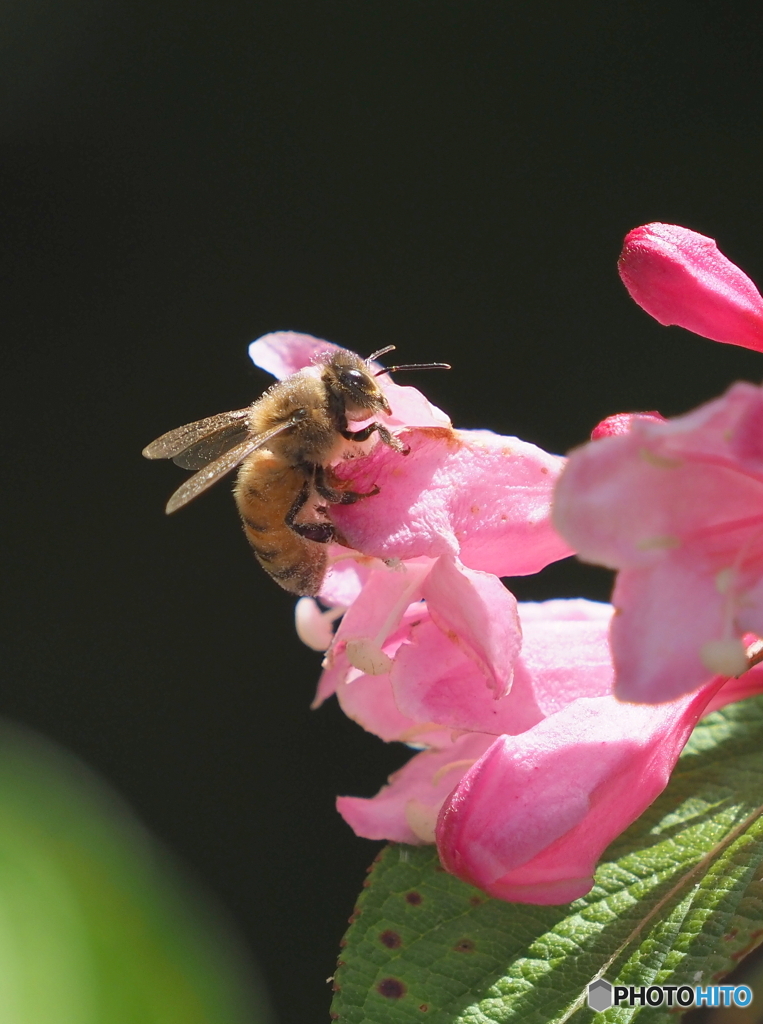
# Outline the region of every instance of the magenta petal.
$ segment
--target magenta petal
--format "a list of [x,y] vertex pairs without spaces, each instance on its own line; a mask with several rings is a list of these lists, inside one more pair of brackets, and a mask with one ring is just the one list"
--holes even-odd
[[380,494],[352,505],[332,507],[332,517],[353,549],[384,559],[457,554],[465,565],[501,576],[530,574],[573,552],[550,524],[552,489],[565,461],[519,439],[502,437],[486,431],[410,431],[404,437],[411,450],[407,458],[379,444],[368,458],[337,466],[340,476],[351,478],[356,489],[365,490],[378,485]]
[[249,347],[249,355],[255,365],[281,379],[291,375],[312,364],[321,354],[339,350],[340,346],[311,336],[290,331],[271,332],[251,343]]
[[469,569],[450,558],[443,557],[437,561],[423,584],[422,595],[426,600],[429,613],[434,623],[470,656],[482,670],[497,699],[510,689],[514,663],[521,647],[521,631],[515,598],[503,585],[497,576]]
[[632,298],[653,317],[665,325],[676,324],[707,338],[763,351],[763,299],[752,281],[719,251],[713,239],[676,225],[653,223],[635,229],[627,235],[619,262],[620,275]]
[[591,433],[591,439],[596,440],[604,437],[615,436],[630,433],[635,422],[645,420],[655,422],[665,422],[665,418],[655,411],[650,412],[628,413],[614,414],[606,418],[598,424]]
[[438,851],[446,869],[498,898],[519,903],[562,904],[583,896],[592,887],[595,864],[608,844],[644,811],[666,785],[675,761],[708,700],[712,686],[691,697],[655,707],[621,704],[612,697],[578,700],[521,735],[499,738],[466,774],[443,806],[437,826]]
[[414,756],[404,767],[390,776],[388,783],[374,798],[341,797],[337,798],[337,809],[356,834],[371,839],[384,839],[413,844],[434,842],[434,828],[440,806],[471,763],[482,755],[494,738],[477,734],[467,734],[440,750],[423,752]]

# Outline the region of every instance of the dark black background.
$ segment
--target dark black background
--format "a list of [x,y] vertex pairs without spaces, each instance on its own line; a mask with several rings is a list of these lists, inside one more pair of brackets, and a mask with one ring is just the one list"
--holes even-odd
[[[762,356],[659,327],[630,302],[614,271],[621,238],[630,227],[654,219],[681,223],[716,237],[727,254],[763,283],[762,27],[744,6],[688,0],[583,3],[390,0],[291,2],[12,0],[0,13],[0,310],[3,326],[3,674],[1,711],[58,740],[98,769],[125,795],[146,822],[227,905],[263,966],[283,1024],[326,1020],[336,948],[375,846],[354,837],[332,809],[337,792],[370,795],[404,756],[343,719],[334,706],[308,711],[320,659],[293,638],[291,600],[255,567],[225,484],[174,519],[164,519],[162,504],[183,474],[140,459],[141,446],[171,426],[249,402],[267,381],[245,357],[248,341],[275,328],[309,332],[363,352],[395,342],[403,360],[448,360],[456,371],[415,380],[459,425],[514,433],[559,453],[580,442],[604,414],[636,408],[678,413],[716,394],[735,378],[763,379]],[[566,562],[516,586],[519,596],[608,595],[607,575]]]

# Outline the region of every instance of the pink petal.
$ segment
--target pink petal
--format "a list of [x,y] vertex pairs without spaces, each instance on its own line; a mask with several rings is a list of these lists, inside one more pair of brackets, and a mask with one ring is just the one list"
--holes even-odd
[[627,235],[619,262],[620,275],[632,298],[653,317],[665,325],[676,324],[707,338],[763,351],[763,299],[752,281],[737,267],[719,252],[713,239],[676,225],[653,223],[635,229]]
[[478,665],[497,698],[505,695],[510,688],[514,663],[521,647],[521,631],[515,598],[494,575],[469,569],[451,558],[442,557],[437,560],[422,587],[422,593],[433,621],[442,631],[450,636]]
[[378,484],[380,494],[352,505],[332,507],[331,515],[350,545],[366,554],[386,559],[457,554],[465,565],[501,576],[535,573],[552,561],[568,556],[571,551],[550,524],[551,491],[565,461],[525,442],[484,431],[411,431],[404,436],[412,451],[405,457],[379,444],[367,458],[336,466],[338,476],[351,479],[358,490],[367,490]]
[[611,636],[616,672],[616,695],[622,700],[654,703],[671,700],[708,682],[715,674],[702,660],[702,650],[706,642],[724,638],[724,622],[722,598],[711,575],[690,556],[685,558],[676,557],[649,568],[620,572],[613,596],[613,603],[618,610],[613,620]]
[[467,773],[443,805],[437,828],[438,851],[446,869],[498,898],[522,903],[559,904],[579,898],[591,889],[595,864],[608,844],[636,819],[665,787],[677,757],[710,696],[711,686],[692,697],[655,707],[622,704],[611,697],[578,700],[521,735],[500,737]]
[[573,451],[555,492],[554,520],[558,530],[578,549],[581,558],[615,568],[646,565],[662,559],[688,539],[703,533],[720,535],[725,524],[742,523],[763,510],[763,459],[759,463],[749,425],[763,415],[763,392],[749,384],[735,384],[726,395],[682,417],[664,422],[633,421],[629,434],[604,438]]
[[[411,630],[409,640],[397,653],[390,677],[396,705],[409,721],[432,722],[453,730],[466,730],[497,734],[517,731],[516,707],[509,697],[497,700],[486,684],[485,674],[456,641],[436,626],[428,616],[423,616]],[[528,722],[525,713],[518,728],[534,723],[540,716],[535,708],[535,717]]]
[[389,675],[370,676],[356,673],[355,677],[349,676],[337,686],[337,696],[342,710],[349,718],[386,742],[396,741],[438,747],[449,741],[452,733],[432,723],[413,719],[403,714],[396,703]]
[[385,422],[391,426],[448,428],[452,426],[449,417],[441,410],[429,402],[421,392],[414,387],[397,385],[386,375],[383,379],[385,393],[391,408],[391,415],[385,418]]
[[663,423],[634,421],[628,434],[601,439],[573,453],[556,491],[555,520],[560,531],[579,549],[582,558],[621,569],[614,598],[620,612],[613,623],[612,642],[618,680],[616,691],[624,700],[663,701],[694,688],[721,670],[733,675],[731,665],[741,657],[741,633],[763,633],[763,391],[741,382],[720,398],[686,415]]
[[311,336],[290,331],[271,332],[251,343],[249,347],[249,355],[255,365],[281,379],[312,365],[323,354],[340,350],[340,346]]
[[[325,670],[321,677],[314,707],[319,705],[330,693],[335,691],[341,707],[347,716],[369,731],[386,741],[396,740],[408,743],[421,743],[430,746],[441,746],[450,742],[450,730],[437,727],[426,719],[417,719],[405,715],[396,703],[389,674],[371,675],[360,672],[349,664],[346,656],[343,652],[336,655],[333,666]],[[423,602],[417,602],[408,607],[398,627],[383,644],[383,651],[396,662],[398,653],[407,643],[412,629],[429,616]]]
[[609,643],[610,625],[614,609],[612,605],[580,599],[557,599],[539,603],[525,602],[518,604],[523,633],[522,651],[516,666],[514,684],[506,703],[515,704],[514,713],[518,718],[518,705],[521,698],[521,676],[530,680],[534,702],[541,718],[554,714],[579,697],[596,697],[611,694],[614,676]]
[[330,664],[325,664],[318,683],[315,696],[311,704],[311,709],[316,710],[330,697],[336,692],[337,688],[350,673],[354,673],[354,677],[361,676],[360,672],[352,667],[343,653],[335,656]]
[[[440,750],[423,752],[415,756],[401,769],[389,777],[389,783],[374,798],[342,797],[337,798],[337,809],[357,835],[372,839],[385,839],[412,844],[434,841],[434,827],[440,806],[469,765],[483,754],[494,738],[469,733]],[[417,826],[417,831],[412,830],[411,821]],[[428,825],[431,835],[424,834]]]
[[387,742],[401,742],[413,747],[439,749],[453,741],[454,731],[432,722],[422,722],[409,718],[402,713],[395,702],[389,676],[362,676],[356,679],[349,677],[337,689],[337,697],[343,712],[360,726]]
[[495,735],[520,733],[579,697],[601,696],[612,692],[613,672],[608,640],[612,606],[578,599],[519,604],[519,611],[524,635],[521,656],[516,660],[511,693],[497,701],[486,688],[484,677],[458,645],[423,616],[411,629],[409,641],[399,648],[390,678],[398,707],[409,719],[437,723],[452,729],[478,731]]
[[[448,563],[436,563],[425,579],[429,566],[422,564],[412,590],[410,574],[386,571],[378,573],[349,612],[337,632],[328,665],[321,678],[314,707],[335,691],[345,712],[365,728],[388,740],[433,742],[431,722],[447,728],[481,728],[484,720],[492,731],[501,731],[496,722],[497,697],[505,692],[522,639],[514,599],[497,578]],[[355,671],[350,675],[347,642],[363,638],[378,646],[392,670],[369,674]],[[427,596],[427,604],[416,600],[399,613],[400,603],[420,594]],[[421,701],[422,687],[434,694],[430,704]],[[388,614],[390,606],[396,609],[393,625]],[[452,694],[448,688],[449,674],[453,675]],[[398,696],[394,680],[403,688]]]
[[319,596],[327,605],[349,607],[360,593],[365,582],[375,568],[379,568],[379,563],[374,560],[360,556],[337,543],[329,546],[329,565]]
[[747,572],[741,572],[734,575],[729,574],[736,583],[736,589],[732,589],[731,595],[733,612],[733,623],[736,635],[752,633],[763,637],[763,555],[760,542],[763,537],[758,537],[758,544],[749,543],[753,557],[753,564]]
[[763,389],[744,382],[736,382],[721,396],[680,417],[665,421],[662,425],[639,423],[639,429],[643,437],[660,446],[666,456],[672,456],[716,461],[763,477],[763,443],[759,433],[763,418]]
[[[366,688],[367,682],[375,678],[352,665],[347,654],[347,640],[368,639],[385,656],[392,659],[402,644],[409,636],[411,625],[427,613],[423,602],[418,599],[421,579],[429,570],[431,563],[414,563],[397,571],[381,566],[369,571],[365,581],[371,583],[351,606],[333,638],[311,707],[315,709],[337,691],[348,715],[368,730],[376,733],[386,740],[401,739],[403,732],[408,733],[416,723],[403,718],[395,708],[388,674],[378,675],[389,691],[389,698],[378,705],[379,687]],[[352,684],[353,698],[346,697]],[[390,721],[397,722],[400,728],[390,726]]]
[[[347,611],[337,631],[328,656],[329,667],[339,653],[346,652],[351,663],[366,672],[365,663],[351,652],[367,653],[372,659],[375,651],[383,654],[379,660],[382,665],[388,658],[383,649],[385,642],[397,628],[410,604],[420,599],[422,584],[432,567],[432,561],[427,559],[407,562],[394,569],[383,567],[372,571],[360,594]],[[379,671],[372,674],[383,674]]]

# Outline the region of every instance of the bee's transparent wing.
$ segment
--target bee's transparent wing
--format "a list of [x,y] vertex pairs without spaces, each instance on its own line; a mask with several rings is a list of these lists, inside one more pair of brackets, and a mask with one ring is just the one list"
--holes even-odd
[[[175,458],[208,441],[212,441],[221,436],[226,438],[238,431],[246,429],[246,422],[250,412],[248,408],[217,414],[174,429],[160,436],[143,450],[143,455],[148,459]],[[183,468],[201,468],[201,466],[188,465]]]
[[274,437],[293,426],[294,421],[290,420],[254,437],[249,437],[198,471],[175,491],[168,502],[165,510],[167,514],[171,514],[188,503],[214,484],[243,461],[247,457]]
[[197,442],[172,459],[174,463],[182,468],[190,470],[198,470],[205,467],[225,453],[251,437],[249,424],[244,421],[243,425],[239,423],[232,424]]
[[227,452],[196,473],[182,484],[173,494],[166,505],[166,513],[171,514],[188,503],[214,484],[234,468],[256,449],[257,445],[256,440],[250,438]]

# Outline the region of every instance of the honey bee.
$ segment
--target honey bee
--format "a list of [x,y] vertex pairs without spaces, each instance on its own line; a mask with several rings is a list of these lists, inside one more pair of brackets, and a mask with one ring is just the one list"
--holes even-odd
[[376,376],[400,370],[450,367],[445,363],[411,364],[375,370],[372,362],[396,348],[389,346],[364,359],[349,350],[333,350],[318,363],[319,377],[298,372],[274,384],[248,408],[222,413],[173,429],[148,445],[142,454],[149,459],[169,458],[183,468],[197,471],[173,493],[165,509],[170,515],[239,466],[234,494],[246,535],[259,563],[282,588],[299,595],[316,595],[320,589],[327,566],[327,544],[339,538],[324,506],[317,506],[310,521],[298,518],[315,494],[328,504],[350,504],[378,493],[378,486],[365,493],[334,486],[329,467],[351,448],[377,434],[380,441],[404,456],[409,449],[377,419],[358,430],[351,430],[349,424],[392,411]]

